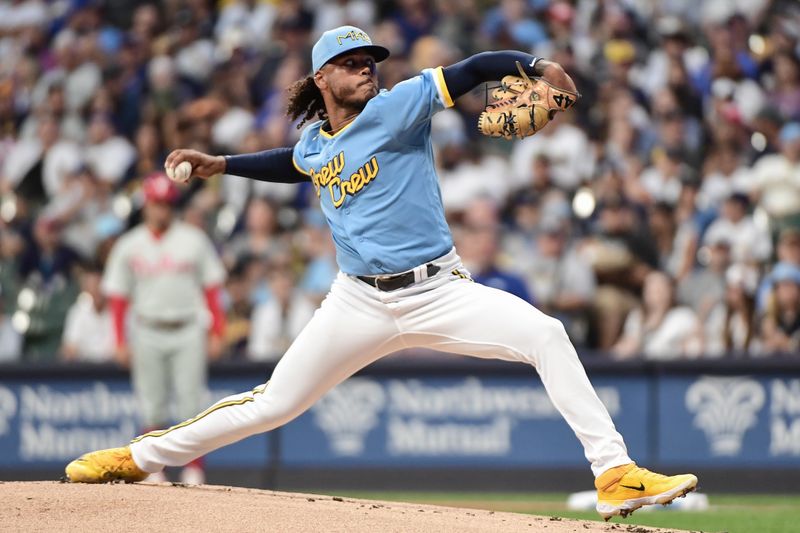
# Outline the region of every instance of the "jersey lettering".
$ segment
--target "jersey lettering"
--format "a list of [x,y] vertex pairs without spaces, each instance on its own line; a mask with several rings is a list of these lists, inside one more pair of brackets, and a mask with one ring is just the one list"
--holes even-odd
[[174,259],[169,255],[164,254],[159,256],[156,260],[151,262],[144,257],[139,256],[131,258],[130,262],[133,272],[138,276],[148,277],[151,276],[168,275],[182,273],[191,273],[195,271],[195,265],[190,261],[183,261]]
[[327,187],[330,182],[334,179],[338,179],[344,167],[345,161],[344,152],[342,151],[335,156],[321,167],[320,171],[318,172],[313,168],[309,168],[309,173],[313,184],[314,184],[318,197],[320,196],[320,191],[321,187]]
[[347,195],[354,196],[373,180],[380,170],[377,159],[374,155],[368,162],[358,168],[356,172],[352,173],[348,181],[343,181],[340,176],[345,164],[345,158],[343,150],[326,163],[318,172],[312,167],[309,172],[319,198],[322,187],[327,188],[330,195],[333,206],[338,209],[343,204]]

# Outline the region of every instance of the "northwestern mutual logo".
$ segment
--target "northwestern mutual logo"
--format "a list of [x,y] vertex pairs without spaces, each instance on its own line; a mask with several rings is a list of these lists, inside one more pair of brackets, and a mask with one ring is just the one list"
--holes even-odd
[[383,388],[378,382],[361,378],[352,378],[333,389],[312,407],[313,416],[316,423],[328,437],[331,448],[338,456],[357,456],[363,452],[366,435],[379,424],[379,413],[384,409],[386,400]]
[[688,409],[695,414],[694,425],[704,431],[709,442],[712,454],[716,456],[734,456],[740,452],[744,435],[750,429],[756,425],[758,418],[758,413],[765,404],[766,394],[763,386],[753,379],[741,377],[703,377],[691,385],[686,392],[685,402]]

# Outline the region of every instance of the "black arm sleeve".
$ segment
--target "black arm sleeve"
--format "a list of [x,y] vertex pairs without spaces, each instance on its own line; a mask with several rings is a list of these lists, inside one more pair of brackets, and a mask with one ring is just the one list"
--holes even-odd
[[516,61],[519,61],[526,73],[530,76],[535,76],[535,65],[541,58],[518,51],[495,51],[493,52],[482,52],[443,69],[444,79],[451,97],[455,99],[465,94],[481,83],[491,81],[497,81],[510,74],[517,74]]
[[225,173],[257,180],[280,183],[297,183],[308,181],[309,177],[297,169],[292,160],[293,148],[277,148],[255,153],[229,156],[225,156],[226,162]]

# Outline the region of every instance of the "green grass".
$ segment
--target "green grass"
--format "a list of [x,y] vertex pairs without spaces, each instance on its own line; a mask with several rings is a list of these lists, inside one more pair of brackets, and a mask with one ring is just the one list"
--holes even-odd
[[[626,519],[614,518],[612,522],[697,531],[737,533],[787,533],[800,532],[800,495],[709,495],[710,509],[706,511],[672,511],[638,512]],[[575,512],[566,510],[566,494],[538,493],[465,493],[443,492],[337,492],[338,496],[367,499],[408,502],[459,507],[463,507],[601,521],[600,517],[594,512]]]

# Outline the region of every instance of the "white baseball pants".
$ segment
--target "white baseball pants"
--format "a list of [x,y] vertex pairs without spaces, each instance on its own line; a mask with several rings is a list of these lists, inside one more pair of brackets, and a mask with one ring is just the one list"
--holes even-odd
[[340,273],[323,303],[277,365],[269,381],[251,391],[224,398],[194,418],[166,430],[149,433],[134,439],[131,445],[134,462],[145,471],[158,472],[166,466],[183,465],[218,448],[287,423],[304,412],[330,389],[373,361],[400,349],[419,347],[480,357],[525,362],[535,367],[553,403],[578,437],[596,476],[609,468],[631,462],[622,438],[595,392],[561,323],[513,295],[475,283],[469,279],[454,250],[433,262],[442,268],[436,276],[399,290],[384,293],[351,276]]

